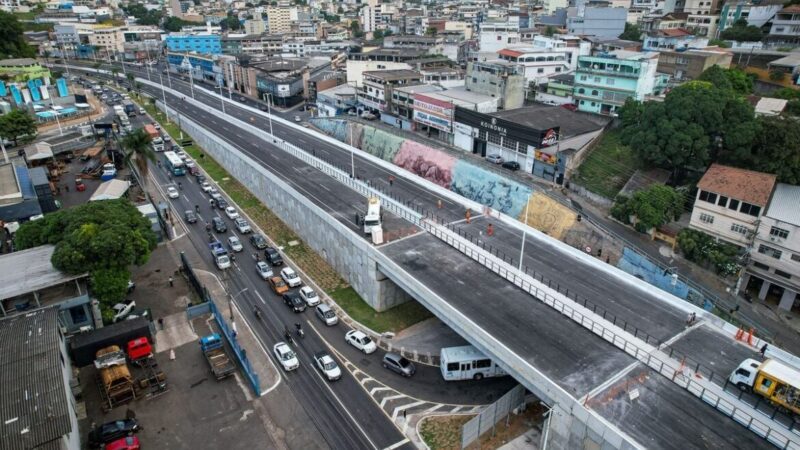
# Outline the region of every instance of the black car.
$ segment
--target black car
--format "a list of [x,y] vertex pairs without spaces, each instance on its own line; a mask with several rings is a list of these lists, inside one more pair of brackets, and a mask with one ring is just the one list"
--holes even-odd
[[514,161],[507,161],[503,163],[502,164],[502,168],[503,167],[510,170],[515,171],[520,169],[520,165],[518,162]]
[[274,266],[280,266],[284,263],[281,256],[277,249],[268,246],[265,250],[265,260],[269,263]]
[[225,210],[229,205],[225,199],[221,198],[216,201],[216,203],[217,207],[221,210]]
[[288,292],[283,294],[283,299],[285,304],[289,307],[296,313],[300,313],[304,312],[307,306],[306,303],[300,296],[297,292]]
[[190,210],[186,210],[184,214],[184,215],[186,222],[191,224],[196,223],[198,219],[197,218],[196,214],[192,211]]
[[139,431],[140,427],[135,419],[127,419],[108,422],[97,427],[90,432],[88,438],[89,445],[93,447],[100,447],[101,445],[132,434]]
[[195,175],[197,184],[201,184],[207,180],[205,176],[200,174],[199,170],[196,176]]
[[219,233],[223,233],[227,232],[227,226],[221,217],[213,217],[212,220],[213,226],[215,231]]
[[257,234],[253,234],[250,238],[250,243],[259,250],[265,249],[268,245],[268,244],[265,238],[261,235],[256,233]]

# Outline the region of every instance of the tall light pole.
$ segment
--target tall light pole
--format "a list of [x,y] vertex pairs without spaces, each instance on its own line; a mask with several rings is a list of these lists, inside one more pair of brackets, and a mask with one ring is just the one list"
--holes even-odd
[[228,304],[229,304],[229,310],[230,320],[233,324],[234,320],[233,310],[232,308],[233,300],[238,296],[247,291],[250,288],[245,287],[236,294],[230,296]]
[[162,73],[159,73],[160,85],[162,92],[162,97],[164,104],[165,108],[164,108],[166,115],[167,121],[168,123],[170,119],[169,114],[169,110],[166,99],[164,87],[163,82],[163,78],[161,74]]
[[222,85],[218,85],[220,92],[220,98],[222,110],[223,114],[226,114],[225,110],[224,101],[224,97],[222,87]]
[[[523,258],[526,238],[527,230],[523,227],[523,231],[521,247],[519,261],[519,267],[518,269],[521,273],[523,265]],[[524,223],[526,227],[528,224],[528,216],[530,200],[529,198],[527,204],[526,202],[525,215]]]
[[190,66],[189,73],[190,89],[192,98],[195,99],[195,96],[193,88],[194,88],[193,77],[193,68],[191,65],[191,63],[189,63]]
[[271,102],[272,94],[270,93],[264,93],[263,95],[268,107],[268,113],[270,134],[271,136],[274,141],[274,137],[273,130],[271,116]]

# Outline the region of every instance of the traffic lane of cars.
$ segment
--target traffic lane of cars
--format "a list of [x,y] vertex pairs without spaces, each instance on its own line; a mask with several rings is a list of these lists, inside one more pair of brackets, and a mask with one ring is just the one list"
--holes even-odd
[[[276,295],[270,295],[265,289],[261,288],[259,283],[263,283],[260,276],[256,273],[259,279],[253,280],[253,272],[254,272],[245,261],[249,259],[253,259],[252,263],[255,267],[256,262],[254,258],[242,258],[239,265],[240,271],[246,277],[250,277],[251,284],[259,292],[257,299],[252,296],[243,295],[234,299],[238,303],[243,303],[243,309],[255,323],[256,328],[267,317],[271,317],[273,322],[280,321],[277,323],[273,323],[272,335],[266,339],[267,348],[273,349],[273,354],[269,356],[273,358],[275,344],[281,341],[280,334],[284,328],[288,327],[294,329],[293,323],[298,321],[302,322],[306,321],[301,314],[295,314],[285,310],[281,311],[284,307],[276,303],[281,301],[280,297]],[[309,370],[319,372],[319,381],[324,383],[324,379],[328,379],[327,374],[315,367],[313,354],[326,350],[321,341],[311,343],[313,339],[306,335],[305,339],[295,339],[296,345],[292,348],[301,355],[302,365],[306,366],[305,370]],[[377,443],[379,440],[386,441],[381,444],[392,445],[403,438],[391,423],[383,423],[379,420],[374,420],[370,429],[382,430],[376,435],[370,434],[370,438]],[[360,395],[365,396],[367,395],[356,382],[352,380],[353,385],[349,388],[343,389],[347,391],[343,398],[355,398],[360,393],[350,390],[353,388],[361,390]],[[367,407],[371,406],[376,407],[369,397],[365,397],[355,410],[362,411]],[[252,315],[253,309],[261,307],[268,309],[269,314],[261,314],[262,319],[257,319]],[[370,421],[370,415],[357,414],[357,418],[358,422]],[[310,401],[315,405],[320,404],[319,399],[315,399],[311,398]],[[260,299],[265,299],[264,305],[259,304]],[[299,350],[307,346],[309,350]],[[363,404],[364,401],[369,402],[367,406]],[[387,433],[387,427],[393,428]],[[352,432],[356,433],[358,432],[355,428]],[[309,386],[302,386],[307,390]],[[343,412],[336,412],[341,416]],[[184,200],[191,202],[190,198]],[[199,191],[195,195],[201,195]],[[351,441],[348,445],[354,445]],[[304,381],[307,385],[308,380]],[[268,330],[262,330],[264,333]],[[346,409],[344,405],[340,406]],[[278,310],[274,310],[277,306]]]

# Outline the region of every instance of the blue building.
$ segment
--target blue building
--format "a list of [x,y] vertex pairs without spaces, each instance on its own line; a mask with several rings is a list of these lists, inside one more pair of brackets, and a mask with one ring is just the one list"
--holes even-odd
[[168,51],[173,52],[194,52],[202,54],[209,54],[216,55],[222,53],[221,42],[221,36],[214,34],[194,34],[172,33],[166,37],[166,43]]

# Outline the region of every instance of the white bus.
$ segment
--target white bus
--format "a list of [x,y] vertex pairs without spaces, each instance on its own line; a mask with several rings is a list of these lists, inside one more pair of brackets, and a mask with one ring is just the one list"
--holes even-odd
[[164,160],[166,169],[170,172],[175,176],[182,176],[186,174],[185,164],[181,158],[174,152],[168,151],[164,153],[165,162]]
[[466,380],[470,379],[479,380],[486,377],[504,376],[508,374],[505,371],[472,345],[465,346],[442,348],[441,355],[440,370],[445,381],[458,380]]

